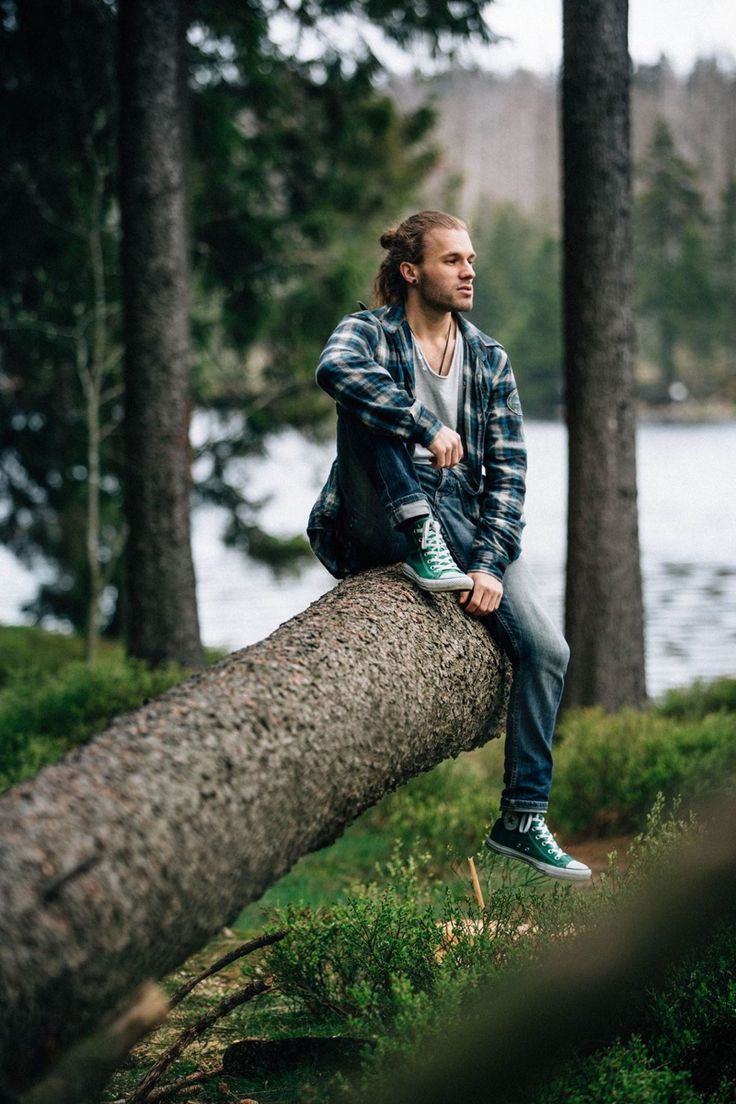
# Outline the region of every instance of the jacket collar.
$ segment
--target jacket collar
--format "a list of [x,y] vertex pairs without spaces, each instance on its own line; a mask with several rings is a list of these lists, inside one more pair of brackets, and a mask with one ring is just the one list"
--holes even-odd
[[[375,313],[378,320],[385,331],[390,334],[395,334],[406,321],[405,309],[403,304],[392,304],[378,309]],[[472,344],[479,344],[487,348],[497,347],[501,344],[481,331],[463,316],[457,313],[454,315],[464,340]]]

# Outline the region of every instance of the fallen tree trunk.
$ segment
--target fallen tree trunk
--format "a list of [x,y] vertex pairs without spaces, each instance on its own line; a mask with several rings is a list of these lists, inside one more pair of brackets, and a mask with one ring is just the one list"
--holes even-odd
[[263,642],[231,655],[131,714],[117,718],[103,734],[0,798],[0,1079],[13,1091],[27,1086],[144,979],[161,977],[201,946],[304,855],[334,840],[357,815],[416,773],[480,744],[497,731],[505,703],[508,667],[481,623],[464,615],[453,595],[424,595],[389,567],[346,580]]

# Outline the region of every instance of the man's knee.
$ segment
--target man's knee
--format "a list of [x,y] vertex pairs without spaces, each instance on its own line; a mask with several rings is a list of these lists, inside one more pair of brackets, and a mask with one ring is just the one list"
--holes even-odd
[[522,662],[533,663],[556,677],[564,678],[570,658],[570,651],[568,643],[562,633],[551,622],[537,627],[533,633],[527,635],[522,645],[520,658]]
[[564,675],[566,673],[570,658],[570,648],[563,634],[558,632],[556,646],[556,658],[560,672]]

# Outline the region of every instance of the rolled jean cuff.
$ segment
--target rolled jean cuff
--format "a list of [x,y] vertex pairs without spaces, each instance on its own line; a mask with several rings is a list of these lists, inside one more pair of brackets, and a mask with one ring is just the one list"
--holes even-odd
[[423,496],[396,503],[393,503],[390,512],[390,520],[392,525],[396,528],[401,524],[412,519],[431,515],[431,509],[428,500]]
[[511,811],[519,813],[546,813],[548,810],[548,803],[544,802],[523,802],[519,803],[513,802],[506,802],[502,801],[500,807],[502,811]]

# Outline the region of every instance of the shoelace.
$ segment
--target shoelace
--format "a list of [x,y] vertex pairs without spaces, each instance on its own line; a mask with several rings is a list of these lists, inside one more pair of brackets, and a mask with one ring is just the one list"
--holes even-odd
[[433,570],[456,570],[456,566],[442,537],[439,524],[436,519],[429,518],[422,529],[421,546]]
[[531,826],[530,831],[541,844],[552,854],[555,859],[560,859],[564,857],[565,853],[557,843],[544,820],[542,816],[535,816]]

